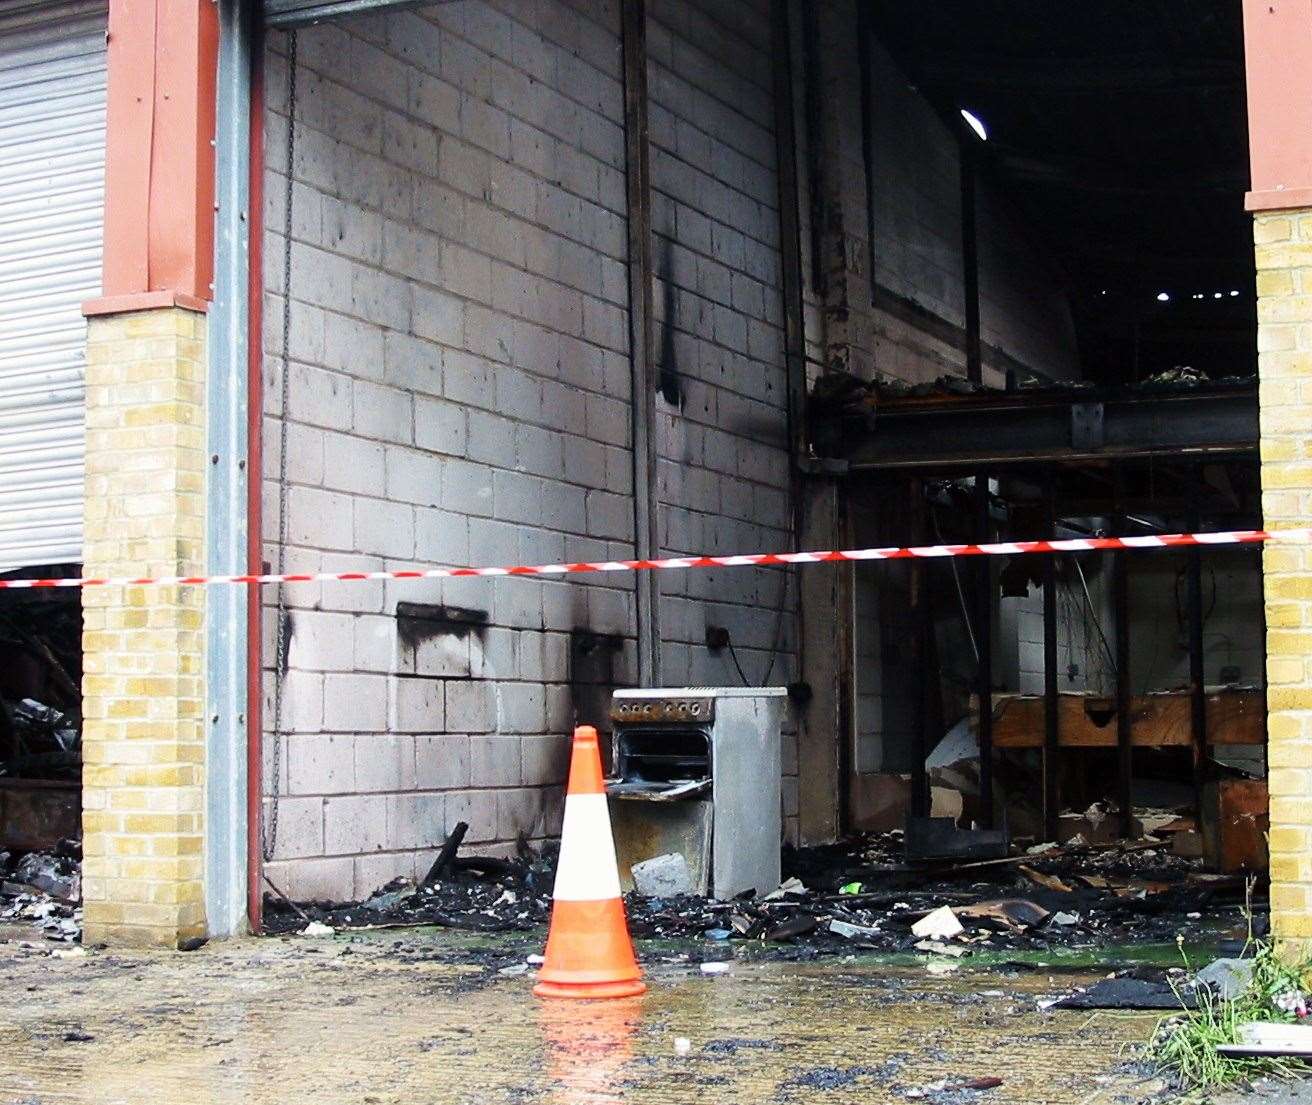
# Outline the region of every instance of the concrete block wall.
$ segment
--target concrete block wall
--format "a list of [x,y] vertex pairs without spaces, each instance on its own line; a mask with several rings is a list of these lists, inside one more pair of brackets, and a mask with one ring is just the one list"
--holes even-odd
[[[779,550],[792,547],[778,199],[768,0],[652,0],[648,7],[649,84],[656,356],[670,393],[659,398],[658,452],[659,540],[665,555]],[[779,686],[796,678],[796,586],[784,570],[737,568],[662,576],[663,679],[667,684],[736,685],[742,681]],[[796,825],[796,741],[785,737],[784,815],[790,837]],[[742,675],[727,649],[711,654],[704,645],[707,626],[728,628]]]
[[[1087,691],[1097,694],[1112,694],[1115,689],[1115,667],[1108,651],[1114,647],[1114,617],[1111,599],[1108,567],[1099,568],[1087,559],[1084,564],[1089,591],[1096,613],[1097,625],[1088,617],[1089,601],[1078,578],[1059,578],[1057,588],[1058,685],[1061,691]],[[1016,628],[1016,682],[1006,688],[1029,694],[1042,694],[1044,687],[1043,595],[1041,587],[1031,586],[1026,597],[1000,597],[1000,607],[1014,617]],[[1148,665],[1152,661],[1144,653],[1145,642],[1141,637],[1137,650]],[[1135,622],[1146,625],[1148,619],[1140,616]],[[1104,646],[1099,627],[1108,643]]]
[[[871,101],[869,105],[874,171],[872,183],[874,241],[869,244],[870,283],[913,303],[964,333],[965,317],[963,277],[960,160],[957,141],[928,101],[911,86],[886,50],[875,41],[870,56]],[[918,382],[965,373],[964,345],[945,340],[926,326],[910,322],[882,308],[872,314],[874,371],[884,377]],[[865,196],[856,197],[864,214]],[[866,177],[863,159],[860,180]],[[868,298],[862,308],[869,313]]]
[[[1182,687],[1189,681],[1184,561],[1167,559],[1133,565],[1129,577],[1131,621],[1131,678],[1134,694]],[[1259,577],[1243,561],[1253,554],[1242,550],[1209,549],[1204,558],[1204,672],[1207,685],[1220,683],[1226,668],[1238,668],[1242,684],[1261,685],[1264,653],[1261,637],[1261,590]],[[1058,668],[1060,689],[1113,693],[1115,683],[1114,666],[1087,615],[1087,602],[1078,579],[1059,581],[1057,605]],[[1018,679],[1007,686],[1025,693],[1043,693],[1042,590],[1034,586],[1026,598],[1001,598],[1002,610],[1013,612],[1017,623]],[[1115,627],[1107,570],[1094,572],[1086,560],[1089,588],[1110,648]],[[1072,664],[1078,669],[1072,678],[1068,670]]]
[[[874,371],[883,376],[916,382],[965,373],[961,179],[961,151],[957,126],[950,126],[908,81],[886,49],[875,42],[871,55],[874,227],[875,241],[868,246],[871,279],[879,290],[910,301],[947,324],[947,329],[919,324],[899,312],[877,307],[871,317]],[[1078,369],[1072,317],[1057,272],[985,171],[976,182],[976,213],[981,332],[986,383],[1001,385],[1010,359],[1053,379],[1075,376]]]
[[1015,208],[1008,203],[991,180],[982,179],[977,192],[977,210],[980,320],[984,367],[1005,379],[1005,371],[1013,362],[1050,379],[1076,379],[1080,374],[1073,315],[1063,276]]
[[[624,167],[619,22],[615,3],[463,0],[410,11],[323,25],[299,31],[287,448],[289,566],[294,569],[399,567],[417,562],[498,564],[632,556],[632,525]],[[569,733],[584,694],[571,681],[571,643],[581,631],[607,642],[607,677],[624,684],[634,678],[632,578],[582,577],[569,581],[511,579],[341,586],[287,593],[290,642],[278,779],[266,755],[266,794],[280,793],[274,881],[291,895],[345,897],[422,869],[455,821],[470,822],[469,842],[486,850],[557,831]],[[287,169],[287,39],[271,34],[267,60],[265,557],[277,557],[284,188]],[[478,612],[482,624],[462,626],[396,618],[397,601],[450,604]],[[276,658],[276,617],[266,609],[265,664]],[[266,671],[265,725],[272,725],[272,671]]]

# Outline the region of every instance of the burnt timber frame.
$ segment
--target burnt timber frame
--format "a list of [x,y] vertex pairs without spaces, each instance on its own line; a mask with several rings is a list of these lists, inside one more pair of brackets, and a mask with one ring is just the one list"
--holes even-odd
[[[1201,488],[1205,461],[1257,461],[1258,428],[1255,384],[1224,384],[1167,392],[1037,391],[893,398],[878,404],[873,429],[859,423],[844,427],[843,458],[849,479],[877,478],[912,491],[912,542],[923,541],[924,524],[913,519],[924,511],[923,480],[974,477],[969,527],[972,540],[990,540],[989,477],[1026,474],[1042,488],[1044,535],[1058,536],[1057,469],[1093,467],[1109,473],[1112,514],[1119,532],[1131,531],[1124,476],[1128,464],[1158,459],[1188,466],[1184,505],[1188,529],[1202,529]],[[1116,785],[1122,835],[1129,836],[1132,827],[1133,689],[1130,684],[1129,552],[1110,553],[1116,681]],[[1060,735],[1056,589],[1058,554],[1043,555],[1043,667],[1042,806],[1045,835],[1055,839],[1058,830]],[[1186,553],[1189,662],[1189,704],[1194,781],[1201,797],[1208,743],[1206,689],[1204,683],[1202,585],[1203,549]],[[991,694],[992,665],[989,645],[992,579],[979,570],[973,608],[979,652],[975,683],[979,727],[981,815],[991,819],[993,782]],[[919,690],[922,718],[912,770],[911,813],[923,816],[928,785],[924,762],[935,736],[926,730],[927,687]],[[913,561],[914,590],[924,589],[924,566]],[[922,623],[921,640],[933,631]]]

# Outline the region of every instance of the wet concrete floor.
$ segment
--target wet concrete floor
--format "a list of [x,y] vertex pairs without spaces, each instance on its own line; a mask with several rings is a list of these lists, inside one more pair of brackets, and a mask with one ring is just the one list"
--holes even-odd
[[[1124,1061],[1149,1036],[1156,1015],[1039,1011],[1038,999],[1097,976],[1092,974],[959,968],[934,976],[919,962],[829,959],[810,963],[735,960],[728,974],[704,975],[696,962],[665,962],[660,948],[644,949],[650,990],[644,998],[603,1003],[543,1002],[530,996],[531,974],[501,974],[501,965],[519,960],[525,947],[473,946],[441,930],[400,930],[323,938],[250,939],[210,945],[192,953],[132,953],[90,950],[85,957],[55,958],[49,945],[0,944],[0,1103],[243,1103],[552,1103],[556,1105],[901,1102],[1067,1105],[1139,1101],[1161,1087]],[[952,1089],[955,1082],[1000,1077],[1002,1085],[985,1091]]]

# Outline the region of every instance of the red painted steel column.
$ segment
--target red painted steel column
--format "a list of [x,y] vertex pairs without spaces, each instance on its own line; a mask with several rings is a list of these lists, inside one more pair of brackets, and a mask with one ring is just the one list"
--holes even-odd
[[88,316],[172,305],[203,311],[213,295],[215,126],[218,32],[216,7],[210,0],[111,0],[109,10],[106,190],[102,297],[83,306]]
[[1243,0],[1249,135],[1252,179],[1245,206],[1254,211],[1312,207],[1312,0]]

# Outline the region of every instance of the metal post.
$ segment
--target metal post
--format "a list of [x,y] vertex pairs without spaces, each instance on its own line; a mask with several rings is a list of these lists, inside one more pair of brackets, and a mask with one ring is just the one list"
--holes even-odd
[[[1045,838],[1056,841],[1059,828],[1060,796],[1059,695],[1058,681],[1057,594],[1058,577],[1056,553],[1044,557],[1043,573],[1044,714],[1045,718],[1044,748],[1042,761]],[[1046,482],[1045,493],[1048,535],[1056,539],[1056,499],[1055,479],[1050,475]]]
[[[930,694],[939,691],[930,685],[929,668],[933,623],[928,590],[928,562],[917,560],[910,564],[909,594],[912,631],[914,695],[916,704],[916,750],[912,766],[911,813],[915,818],[928,816],[930,808],[928,782],[925,762],[930,750]],[[925,539],[925,516],[926,508],[922,481],[916,477],[907,481],[912,540],[918,543]]]
[[[640,560],[655,557],[658,540],[656,477],[656,421],[655,382],[652,375],[652,274],[650,155],[648,115],[646,26],[645,0],[623,0],[622,15],[628,231],[628,278],[631,357],[631,399],[635,527],[635,554]],[[646,686],[661,685],[661,657],[659,617],[659,572],[639,572],[635,581],[639,683]]]
[[[1129,554],[1124,551],[1113,552],[1113,594],[1115,629],[1117,746],[1118,755],[1117,790],[1122,838],[1131,836],[1132,815],[1132,780],[1133,758],[1132,733],[1132,699],[1130,677],[1130,641],[1128,579]],[[1116,475],[1116,515],[1123,531],[1124,519],[1121,509],[1124,483],[1122,471],[1118,469]]]
[[[251,40],[250,6],[234,0],[220,0],[217,91],[214,300],[208,316],[209,363],[206,384],[206,440],[211,462],[205,501],[207,570],[216,575],[247,571],[248,437],[248,301],[249,287]],[[205,757],[205,912],[210,935],[237,935],[244,930],[247,918],[247,787],[248,603],[259,599],[243,587],[214,588],[207,596],[205,623],[206,752]]]
[[[994,828],[992,732],[992,616],[993,594],[991,557],[979,557],[977,563],[976,614],[974,631],[978,656],[976,690],[978,698],[978,737],[980,760],[980,787],[982,828]],[[976,473],[974,490],[977,543],[984,543],[990,540],[990,513],[989,480],[986,471]]]
[[[1190,711],[1193,752],[1193,775],[1198,796],[1200,811],[1207,753],[1207,734],[1202,595],[1202,550],[1196,547],[1187,550],[1190,682]],[[1202,473],[1201,465],[1192,465],[1189,472],[1187,526],[1190,532],[1197,532],[1201,529],[1200,488]]]

